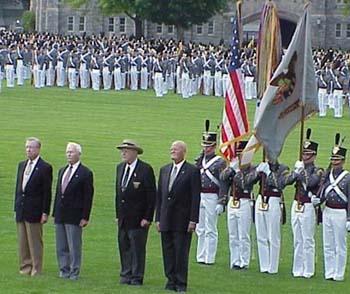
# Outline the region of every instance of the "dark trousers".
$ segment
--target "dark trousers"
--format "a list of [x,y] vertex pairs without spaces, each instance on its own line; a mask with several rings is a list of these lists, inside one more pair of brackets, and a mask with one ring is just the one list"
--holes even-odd
[[144,275],[145,265],[146,245],[148,232],[148,228],[131,229],[127,230],[119,227],[118,234],[118,240],[120,259],[121,264],[120,277],[120,281],[124,283],[133,282],[138,282],[142,283]]
[[168,280],[166,286],[167,289],[173,289],[179,291],[186,291],[187,286],[188,266],[189,254],[192,234],[187,232],[176,232],[169,231],[165,232],[161,232],[161,236],[163,256],[164,270],[166,276]]
[[78,277],[80,272],[82,251],[82,229],[80,226],[71,224],[56,224],[55,228],[56,234],[56,252],[58,264],[60,272],[60,277],[65,278],[69,278],[74,279]]

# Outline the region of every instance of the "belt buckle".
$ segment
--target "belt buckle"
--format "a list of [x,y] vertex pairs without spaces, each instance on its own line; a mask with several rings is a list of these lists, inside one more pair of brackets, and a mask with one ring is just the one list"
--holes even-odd
[[296,207],[295,205],[295,212],[299,213],[303,213],[304,212],[304,208],[305,208],[304,204],[300,203],[297,203]]
[[262,201],[263,202],[260,202],[259,206],[259,210],[262,211],[268,211],[269,206],[268,203],[266,203]]
[[240,206],[240,200],[238,199],[232,199],[231,206],[231,208],[238,209]]

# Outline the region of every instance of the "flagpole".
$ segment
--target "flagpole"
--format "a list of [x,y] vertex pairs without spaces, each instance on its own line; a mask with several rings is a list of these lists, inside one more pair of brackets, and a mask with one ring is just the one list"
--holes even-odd
[[[306,25],[305,32],[304,53],[303,75],[302,89],[301,110],[301,117],[300,132],[299,153],[299,159],[301,162],[302,158],[302,153],[304,134],[304,126],[305,108],[305,104],[306,96],[305,98],[306,84],[306,78],[307,64],[307,60],[306,56],[308,48],[309,32],[309,15],[307,10],[305,25]],[[309,9],[309,0],[305,5],[305,9]]]
[[[307,60],[306,56],[308,47],[309,33],[308,13],[306,13],[305,30],[304,51],[303,77],[302,86],[301,108],[300,130],[299,149],[299,161],[302,161],[303,144],[304,136],[304,132],[305,102],[306,80]],[[300,181],[299,181],[296,187],[296,194],[297,208],[300,209],[301,204],[300,200],[302,191],[302,186]],[[308,9],[309,3],[308,1],[303,8]]]

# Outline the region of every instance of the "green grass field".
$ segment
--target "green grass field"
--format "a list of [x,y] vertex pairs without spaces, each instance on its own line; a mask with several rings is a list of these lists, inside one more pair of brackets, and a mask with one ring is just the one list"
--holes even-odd
[[[60,88],[34,89],[30,85],[8,89],[3,87],[0,96],[0,196],[0,293],[24,293],[28,294],[65,293],[170,293],[164,289],[165,280],[163,270],[159,236],[152,225],[148,241],[145,283],[143,287],[119,286],[119,259],[116,243],[116,227],[114,223],[114,188],[115,166],[121,159],[115,146],[125,138],[134,138],[144,149],[144,154],[140,157],[152,165],[157,176],[161,165],[169,162],[169,145],[176,139],[184,140],[188,145],[187,159],[191,162],[200,150],[200,142],[205,118],[211,118],[212,128],[220,122],[223,102],[220,98],[196,96],[185,100],[171,93],[161,99],[156,98],[153,91],[124,92],[81,90],[72,91]],[[65,165],[65,144],[72,140],[79,142],[83,148],[82,161],[93,170],[95,179],[95,193],[90,225],[84,231],[83,258],[81,278],[77,281],[59,279],[55,255],[54,233],[52,221],[45,225],[44,234],[45,239],[44,272],[41,276],[33,278],[18,274],[18,268],[15,224],[13,216],[13,198],[17,163],[24,158],[24,139],[29,136],[37,136],[43,143],[41,156],[53,165],[55,182],[58,168]],[[213,294],[222,293],[332,293],[349,291],[350,275],[347,268],[345,282],[331,282],[323,280],[323,269],[320,227],[317,228],[317,253],[316,276],[309,280],[291,278],[291,232],[289,219],[283,228],[280,266],[278,275],[268,275],[259,273],[258,269],[255,243],[250,269],[243,272],[229,270],[226,219],[223,214],[219,220],[219,244],[216,264],[211,267],[195,264],[195,250],[196,238],[193,238],[189,272],[189,293]],[[312,139],[320,143],[318,164],[325,167],[334,141],[334,135],[337,131],[348,137],[344,144],[349,148],[349,117],[345,108],[343,119],[334,119],[329,111],[327,118],[313,117],[304,124],[313,129]],[[280,161],[290,166],[294,165],[299,149],[299,130],[294,130],[287,139]],[[288,208],[292,198],[293,190],[291,186],[284,191]],[[254,108],[254,102],[249,101],[248,105],[251,121]],[[262,156],[258,152],[254,161],[259,161]],[[345,166],[349,170],[349,159]]]

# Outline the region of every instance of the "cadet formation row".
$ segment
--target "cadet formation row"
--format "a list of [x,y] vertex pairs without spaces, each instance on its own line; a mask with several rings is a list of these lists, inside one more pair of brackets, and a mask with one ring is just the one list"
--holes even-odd
[[[54,86],[63,87],[67,86],[71,89],[82,88],[91,88],[97,91],[101,89],[108,90],[114,89],[118,91],[124,89],[139,90],[154,89],[157,97],[161,97],[171,90],[185,98],[198,94],[224,97],[228,81],[229,50],[223,45],[216,46],[191,43],[186,44],[169,40],[129,40],[124,36],[120,37],[74,36],[66,36],[47,34],[20,34],[12,32],[1,32],[0,39],[0,80],[2,71],[8,88],[16,85],[23,85],[25,79],[32,79],[33,85],[37,88]],[[344,102],[349,106],[349,56],[341,51],[336,52],[331,49],[327,51],[319,50],[314,50],[314,62],[317,73],[316,77],[319,89],[319,100],[320,116],[325,116],[329,107],[336,117],[342,117]],[[242,49],[241,67],[244,83],[244,95],[246,99],[256,98],[256,55],[254,46],[248,46]]]
[[[292,170],[279,162],[262,162],[257,165],[239,166],[239,155],[246,145],[246,141],[239,141],[236,149],[238,157],[228,165],[221,157],[215,154],[217,134],[206,130],[202,137],[202,151],[193,165],[185,160],[186,144],[182,141],[174,141],[170,148],[171,162],[160,169],[157,187],[152,167],[137,157],[144,151],[134,140],[125,140],[117,147],[121,152],[122,162],[116,166],[116,182],[115,205],[120,263],[120,284],[142,285],[145,268],[146,243],[149,227],[155,217],[156,229],[160,232],[166,280],[165,289],[184,293],[187,289],[188,261],[192,232],[197,234],[196,262],[206,265],[214,264],[218,243],[217,218],[227,208],[227,221],[229,238],[230,268],[234,270],[245,270],[249,268],[251,248],[250,230],[254,223],[256,231],[259,267],[261,273],[278,274],[281,235],[280,229],[285,217],[283,191],[287,185],[295,184],[295,193],[291,211],[291,226],[293,234],[293,253],[292,276],[310,278],[315,275],[315,223],[322,220],[323,239],[324,277],[328,280],[340,281],[344,279],[347,253],[347,233],[350,229],[349,197],[350,193],[350,173],[343,168],[347,150],[341,146],[340,134],[336,135],[334,147],[330,153],[330,166],[325,170],[315,165],[318,144],[310,139],[310,130],[303,145],[302,160],[296,162]],[[81,262],[82,228],[88,225],[93,195],[93,173],[80,162],[81,146],[76,143],[67,143],[66,154],[68,165],[59,170],[52,215],[55,223],[57,259],[60,277],[74,280],[79,277]],[[41,273],[43,248],[42,226],[47,220],[50,212],[52,173],[51,165],[45,162],[39,155],[41,143],[37,138],[28,138],[25,145],[27,160],[19,162],[15,198],[15,206],[19,251],[19,273],[34,276]],[[252,191],[257,182],[260,187],[258,196],[255,200]]]

